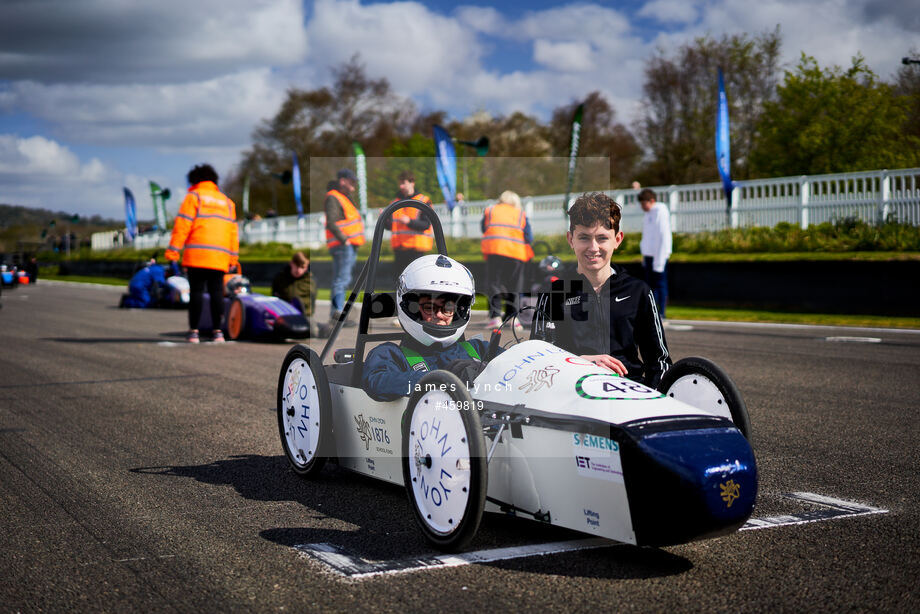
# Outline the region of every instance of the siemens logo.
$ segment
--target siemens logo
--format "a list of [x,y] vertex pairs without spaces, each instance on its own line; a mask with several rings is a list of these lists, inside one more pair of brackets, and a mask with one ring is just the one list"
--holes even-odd
[[619,447],[616,441],[603,437],[586,434],[573,433],[573,444],[578,447],[594,449],[599,449],[615,451],[619,451]]

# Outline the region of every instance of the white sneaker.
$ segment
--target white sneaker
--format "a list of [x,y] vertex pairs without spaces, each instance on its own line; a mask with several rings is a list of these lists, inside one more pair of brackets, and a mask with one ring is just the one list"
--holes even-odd
[[521,322],[516,318],[514,318],[513,323],[513,329],[518,332],[524,331],[523,330],[523,326]]
[[496,328],[501,326],[502,322],[501,318],[497,317],[493,317],[487,321],[486,326],[488,328]]

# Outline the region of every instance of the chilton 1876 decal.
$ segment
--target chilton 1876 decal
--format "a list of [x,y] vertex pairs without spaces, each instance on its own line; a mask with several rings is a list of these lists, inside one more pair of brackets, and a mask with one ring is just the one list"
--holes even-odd
[[372,442],[379,445],[375,446],[376,451],[387,454],[393,454],[392,450],[380,446],[382,445],[389,445],[391,441],[388,432],[385,428],[372,425],[377,423],[385,425],[385,421],[375,416],[371,416],[366,420],[362,414],[358,414],[354,419],[356,423],[356,429],[360,439],[365,445],[368,451]]

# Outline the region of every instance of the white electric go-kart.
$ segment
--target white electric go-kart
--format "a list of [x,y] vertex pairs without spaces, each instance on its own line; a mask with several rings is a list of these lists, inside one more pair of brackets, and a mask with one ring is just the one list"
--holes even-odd
[[[368,333],[370,319],[395,316],[394,294],[373,292],[383,229],[378,221],[369,258],[321,355],[304,345],[295,345],[286,355],[279,376],[277,395],[278,425],[283,448],[293,470],[302,477],[316,474],[328,459],[361,474],[404,486],[421,530],[433,545],[448,552],[461,549],[474,537],[484,511],[512,514],[630,544],[664,546],[730,533],[744,524],[753,510],[758,485],[756,463],[748,439],[750,428],[747,410],[733,382],[715,365],[702,358],[681,359],[668,371],[658,391],[619,376],[541,340],[533,339],[513,345],[491,360],[469,388],[455,375],[442,369],[426,374],[410,397],[388,402],[373,401],[361,387],[363,363],[367,342],[401,339],[401,333]],[[362,284],[364,288],[356,347],[337,349],[332,364],[324,364]],[[431,208],[408,199],[389,206],[380,216],[381,221],[401,207],[415,207],[427,215]],[[442,230],[437,216],[430,214],[438,252],[447,255]]]

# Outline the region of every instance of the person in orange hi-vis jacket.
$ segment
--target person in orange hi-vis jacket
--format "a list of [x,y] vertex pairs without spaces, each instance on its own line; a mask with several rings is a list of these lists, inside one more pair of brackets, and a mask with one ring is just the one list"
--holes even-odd
[[[526,215],[522,208],[520,198],[515,192],[508,190],[501,194],[498,202],[486,208],[481,221],[482,236],[481,247],[486,263],[486,293],[489,298],[489,316],[488,327],[494,328],[502,324],[502,314],[505,318],[516,312],[523,286],[524,266],[534,255],[532,247],[533,237],[531,227]],[[522,326],[516,319],[513,324],[515,329],[520,330]]]
[[239,238],[234,202],[217,189],[218,175],[211,165],[203,164],[191,169],[187,176],[190,187],[175,219],[169,246],[165,253],[166,258],[173,261],[181,260],[183,266],[187,268],[190,288],[188,342],[199,343],[198,325],[203,307],[203,294],[206,287],[210,297],[210,312],[213,325],[213,341],[219,343],[225,341],[220,326],[223,313],[223,282],[224,274],[238,267]]
[[[409,264],[432,250],[434,237],[431,221],[427,216],[423,215],[421,210],[409,207],[405,207],[394,212],[389,223],[391,230],[391,245],[393,249],[395,274],[394,279],[398,278]],[[412,199],[431,207],[431,198],[415,190],[416,180],[412,171],[404,170],[398,176],[399,183],[398,192],[390,204],[406,199]]]
[[[365,243],[365,230],[361,213],[350,198],[357,188],[358,180],[354,172],[345,167],[337,172],[336,180],[329,182],[324,203],[326,218],[325,233],[327,246],[332,257],[332,271],[330,324],[334,324],[341,316],[345,303],[345,291],[351,283],[358,248]],[[343,326],[352,327],[356,325],[352,320],[345,320]]]

